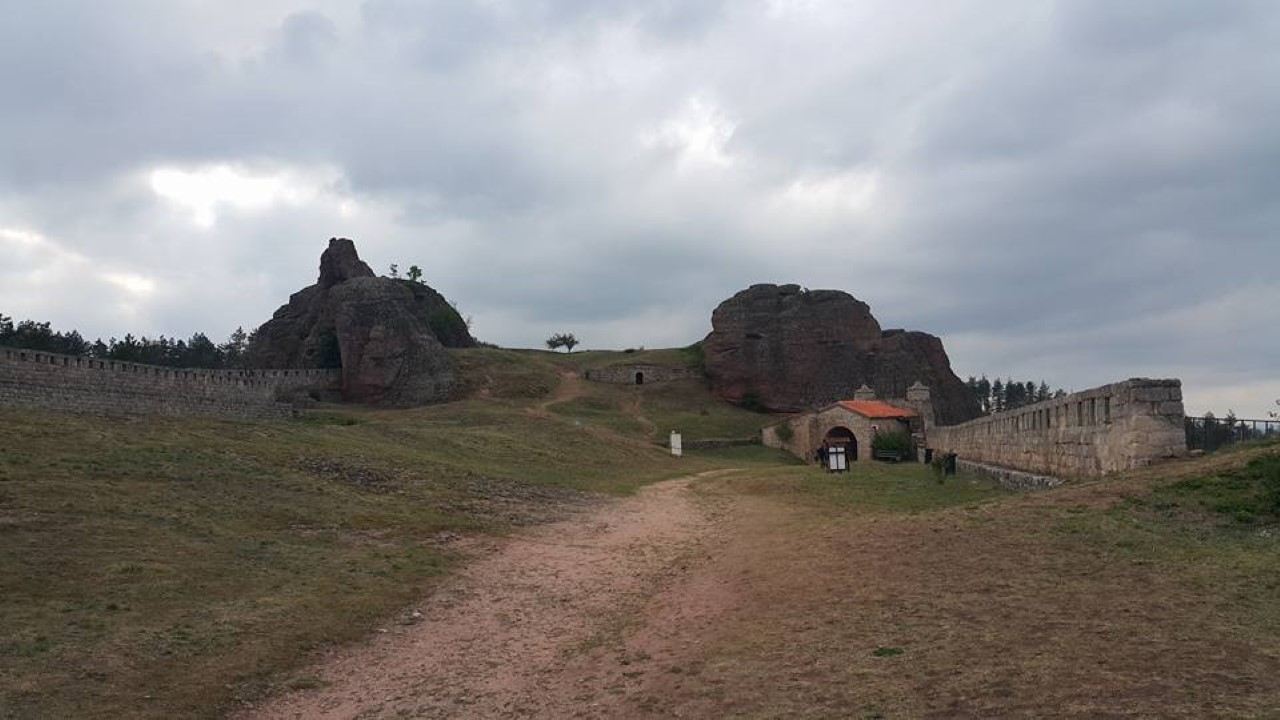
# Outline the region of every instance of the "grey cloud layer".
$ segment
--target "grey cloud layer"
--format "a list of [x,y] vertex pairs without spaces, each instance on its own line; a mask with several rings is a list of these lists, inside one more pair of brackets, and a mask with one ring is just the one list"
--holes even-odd
[[[432,281],[475,317],[480,336],[506,344],[535,345],[551,331],[570,330],[599,347],[674,344],[698,339],[716,302],[751,282],[774,281],[846,289],[870,303],[885,325],[922,328],[948,337],[957,371],[1014,374],[1077,387],[1131,375],[1181,374],[1189,385],[1271,388],[1280,335],[1261,331],[1276,306],[1280,167],[1280,8],[1269,2],[759,2],[455,2],[271,0],[224,18],[197,2],[0,2],[0,84],[7,98],[0,122],[0,227],[40,233],[56,250],[23,249],[1,273],[0,306],[7,314],[44,316],[91,333],[225,331],[263,321],[288,292],[312,280],[317,253],[328,235],[355,236],[373,265],[421,263]],[[213,228],[198,228],[145,183],[156,166],[192,170],[225,163],[248,173],[335,171],[340,179],[314,199],[254,210],[220,207]],[[157,279],[155,292],[131,294],[111,279],[58,285],[88,269]],[[57,251],[85,257],[80,271],[48,259]],[[352,216],[335,207],[343,197],[364,210]]]

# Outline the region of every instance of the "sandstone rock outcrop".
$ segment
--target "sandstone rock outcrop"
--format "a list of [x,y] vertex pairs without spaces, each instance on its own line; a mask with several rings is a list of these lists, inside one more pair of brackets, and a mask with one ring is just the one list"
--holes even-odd
[[851,398],[858,387],[866,383],[882,398],[905,397],[907,388],[917,381],[929,386],[938,423],[958,423],[980,415],[979,406],[952,370],[940,339],[927,333],[896,330],[883,331],[867,305],[844,292],[828,290],[804,291],[797,285],[759,284],[738,293],[718,306],[712,316],[713,331],[704,340],[705,369],[715,394],[732,402],[754,401],[775,412],[795,412],[840,399]]
[[249,350],[250,362],[259,367],[284,368],[342,367],[342,398],[353,402],[406,406],[446,400],[454,382],[452,363],[444,347],[468,347],[475,344],[458,312],[438,292],[418,282],[378,277],[359,257],[352,240],[334,237],[322,255],[318,282],[291,295],[290,300],[257,330]]
[[454,380],[452,363],[443,346],[432,333],[428,324],[415,313],[412,293],[398,282],[376,277],[356,277],[334,286],[330,293],[331,306],[335,309],[335,330],[342,360],[342,389],[345,400],[367,404],[414,405],[448,399]]

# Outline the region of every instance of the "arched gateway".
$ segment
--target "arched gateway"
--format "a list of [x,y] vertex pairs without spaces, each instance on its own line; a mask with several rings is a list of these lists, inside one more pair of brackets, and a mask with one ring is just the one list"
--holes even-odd
[[844,449],[843,456],[850,463],[874,460],[871,445],[877,434],[899,432],[923,434],[925,423],[916,410],[911,407],[912,402],[929,412],[927,397],[922,399],[918,396],[909,401],[900,400],[903,406],[898,406],[885,401],[860,399],[839,401],[823,407],[794,415],[762,429],[762,441],[766,446],[781,448],[811,462],[822,462],[825,448],[839,447]]
[[829,429],[825,435],[823,442],[824,447],[844,447],[846,459],[851,462],[858,459],[858,442],[856,437],[850,429],[842,426],[836,426]]

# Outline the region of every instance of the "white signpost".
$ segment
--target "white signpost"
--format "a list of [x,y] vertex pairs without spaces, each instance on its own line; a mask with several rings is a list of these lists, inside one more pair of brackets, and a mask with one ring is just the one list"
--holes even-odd
[[670,436],[670,447],[672,456],[681,457],[682,455],[682,438],[680,433],[676,431],[671,431]]
[[847,460],[844,446],[833,446],[828,449],[827,454],[829,471],[834,472],[843,472],[848,470]]

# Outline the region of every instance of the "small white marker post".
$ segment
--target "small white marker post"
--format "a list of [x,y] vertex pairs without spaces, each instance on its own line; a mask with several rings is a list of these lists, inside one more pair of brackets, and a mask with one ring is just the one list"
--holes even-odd
[[671,431],[669,444],[670,446],[672,456],[678,457],[682,457],[682,437],[680,433],[676,431]]

